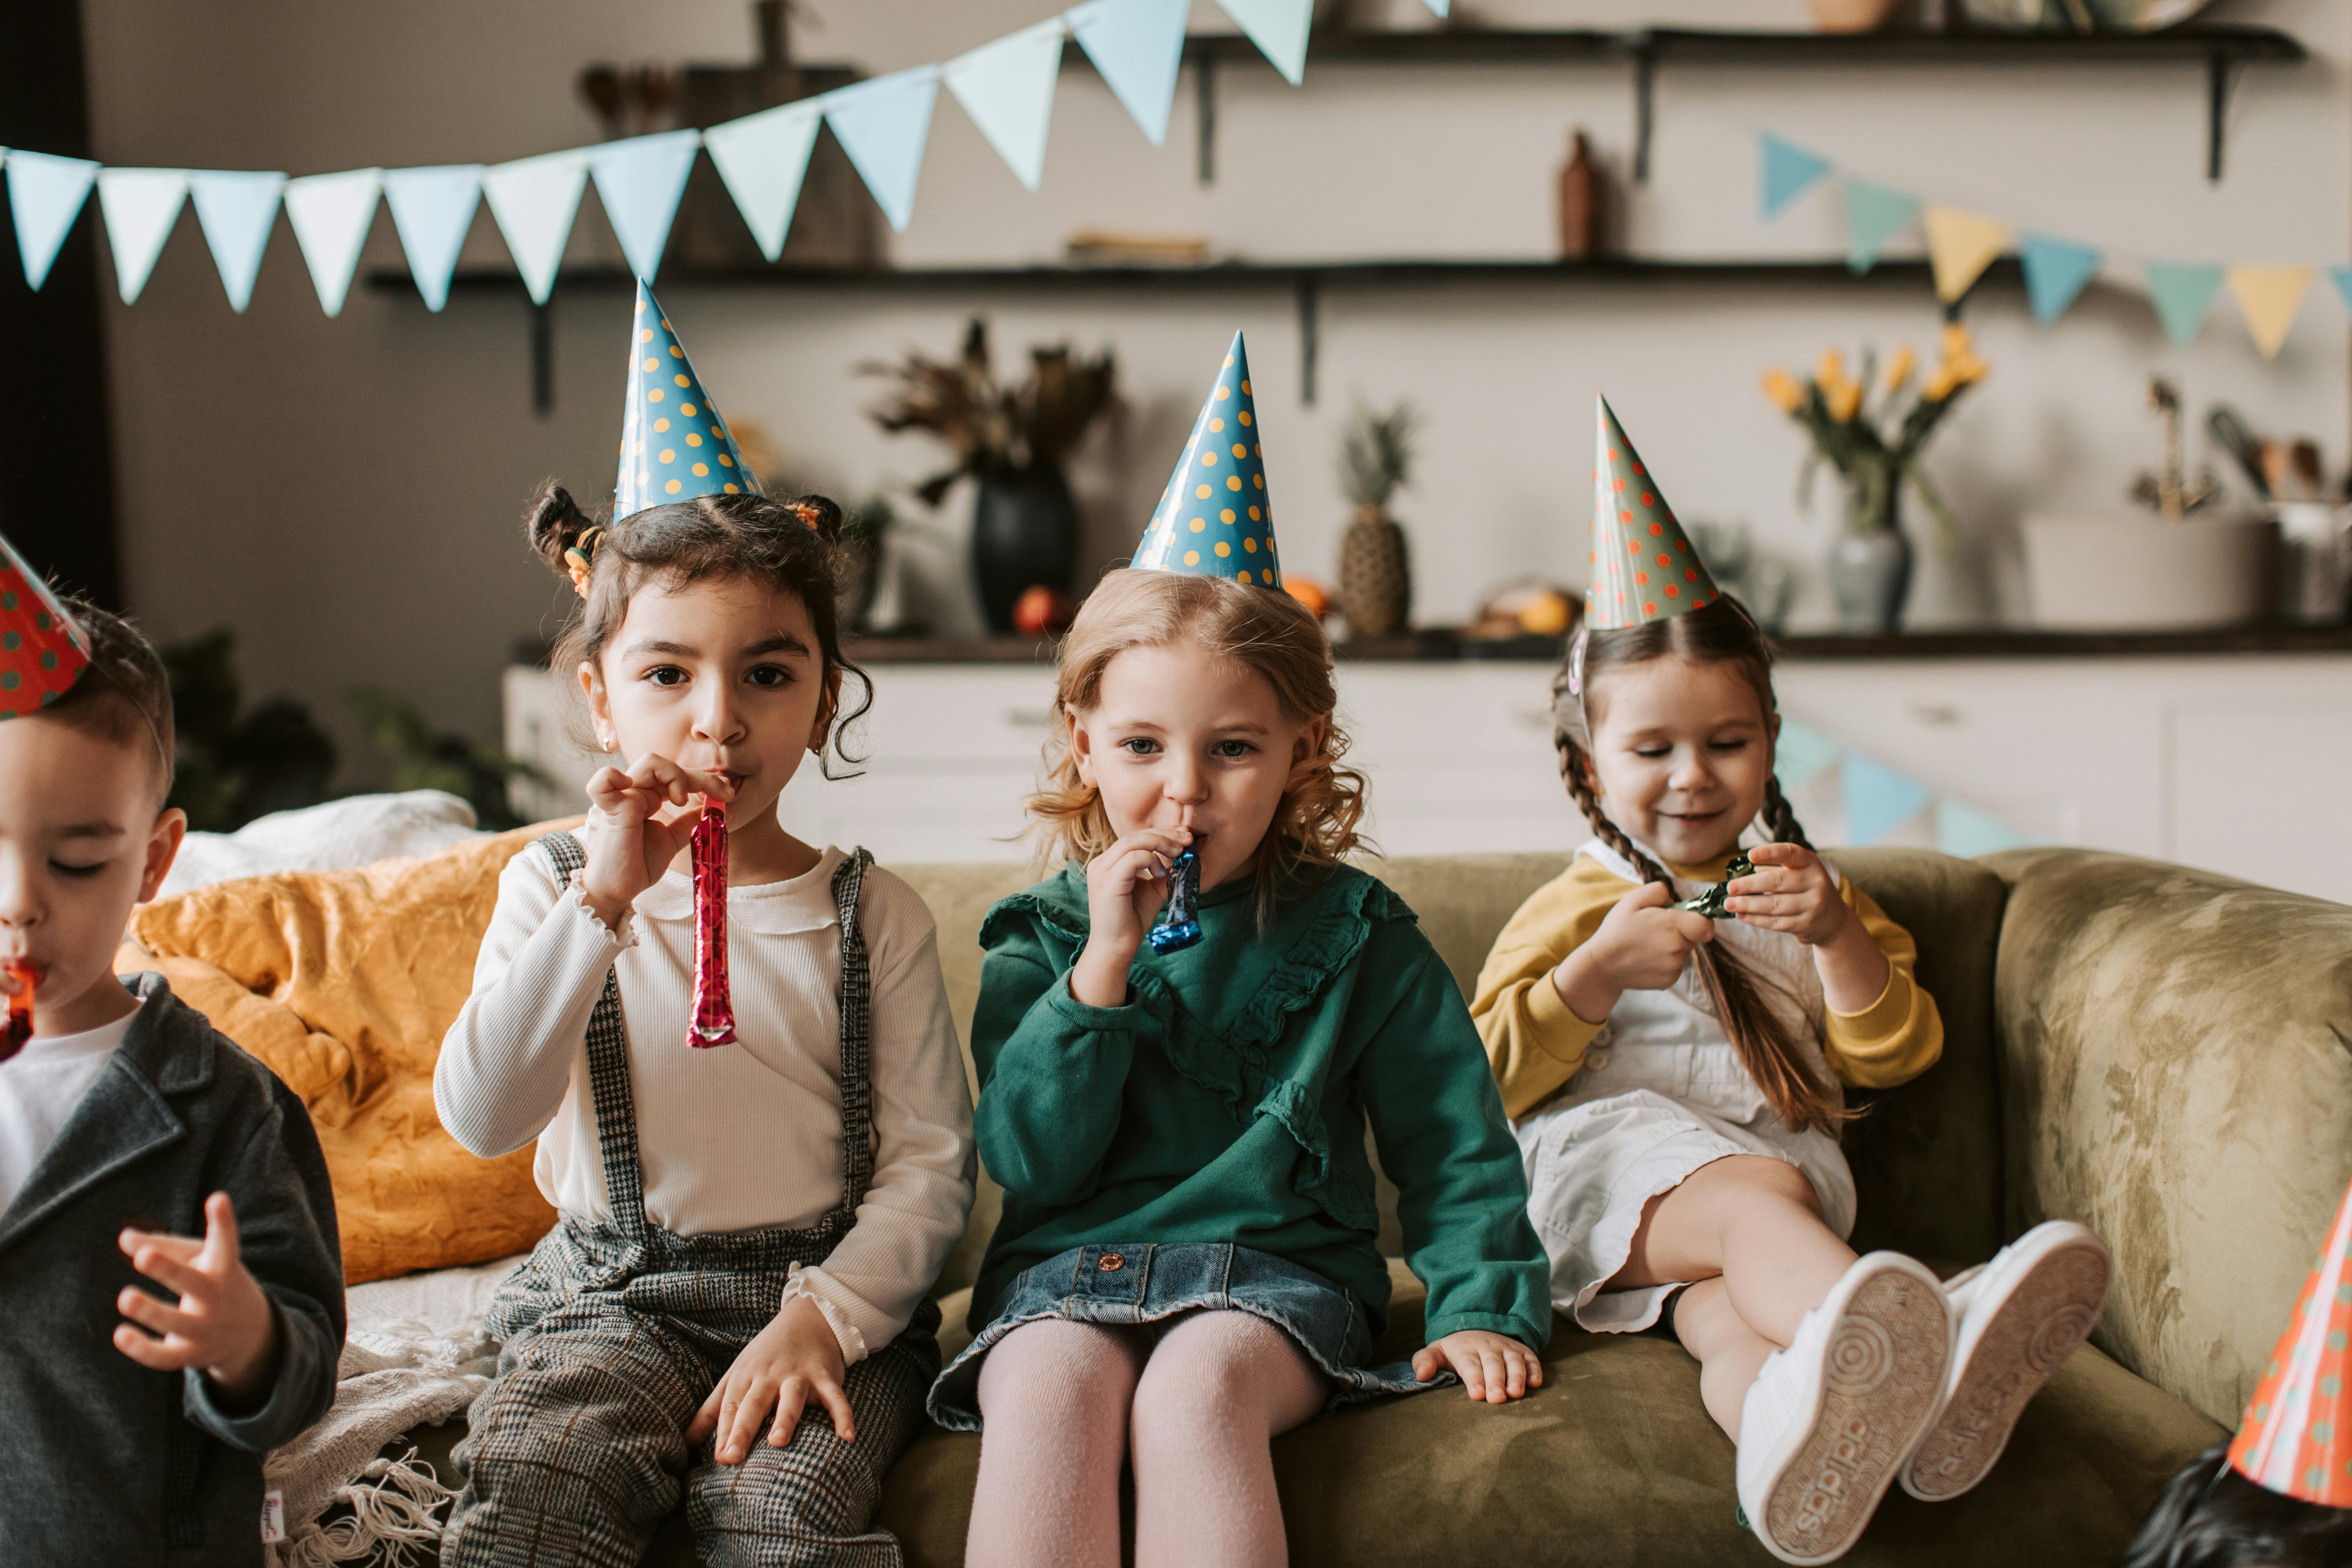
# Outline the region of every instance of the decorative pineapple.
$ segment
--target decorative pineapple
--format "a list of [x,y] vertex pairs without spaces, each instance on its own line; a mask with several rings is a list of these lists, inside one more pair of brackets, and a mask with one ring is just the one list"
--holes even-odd
[[1343,437],[1339,467],[1343,491],[1356,506],[1356,516],[1342,535],[1338,577],[1338,605],[1354,637],[1383,637],[1405,629],[1412,602],[1408,544],[1402,528],[1387,512],[1388,502],[1409,478],[1414,416],[1409,405],[1401,405],[1384,416],[1360,407]]

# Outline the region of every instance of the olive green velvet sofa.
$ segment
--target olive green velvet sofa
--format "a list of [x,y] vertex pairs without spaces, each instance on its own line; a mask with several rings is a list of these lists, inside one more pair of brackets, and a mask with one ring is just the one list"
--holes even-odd
[[[1861,1194],[1856,1247],[1895,1247],[1949,1270],[2048,1217],[2076,1218],[2109,1239],[2119,1268],[2100,1329],[2027,1409],[2000,1467],[1969,1497],[1930,1507],[1895,1492],[1847,1562],[1855,1564],[2095,1564],[2115,1562],[2168,1476],[2235,1422],[2352,1173],[2352,909],[2122,856],[2050,848],[1962,861],[1916,850],[1844,851],[1836,858],[1919,942],[1921,979],[1940,1004],[1948,1034],[1943,1061],[1910,1086],[1874,1096],[1845,1140]],[[1733,1447],[1702,1409],[1694,1362],[1662,1338],[1588,1335],[1555,1319],[1544,1388],[1521,1403],[1493,1410],[1449,1391],[1386,1402],[1309,1424],[1274,1445],[1295,1563],[1712,1565],[1770,1561],[1735,1517]],[[1466,992],[1496,933],[1522,899],[1562,868],[1557,854],[1390,861],[1374,867],[1413,909]],[[933,1429],[919,1439],[886,1479],[879,1516],[921,1568],[960,1563],[981,1439]],[[960,1025],[971,1018],[981,963],[974,933],[988,905],[1025,880],[1014,867],[898,868],[930,903]],[[940,1284],[948,1354],[964,1344],[968,1290],[998,1207],[987,1184]],[[1384,1360],[1421,1342],[1420,1289],[1401,1265]],[[694,1561],[680,1519],[669,1521],[647,1562],[663,1566]],[[1383,1184],[1384,1250],[1397,1252],[1392,1189]],[[457,1433],[418,1434],[436,1457]]]

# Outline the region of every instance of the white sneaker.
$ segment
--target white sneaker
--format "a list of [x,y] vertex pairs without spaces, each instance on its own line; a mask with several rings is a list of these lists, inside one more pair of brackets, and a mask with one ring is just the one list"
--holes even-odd
[[1804,1316],[1792,1345],[1768,1357],[1744,1403],[1737,1457],[1737,1490],[1741,1506],[1759,1540],[1778,1558],[1791,1564],[1825,1564],[1849,1551],[1942,1405],[1951,1358],[1954,1328],[1946,1293],[1932,1273],[1907,1257],[1882,1250],[1857,1259],[1821,1304]]
[[2025,1405],[2050,1375],[2080,1346],[2098,1320],[2113,1270],[2109,1249],[2095,1233],[2074,1222],[2042,1223],[1996,1255],[1991,1261],[1957,1276],[1946,1285],[1959,1325],[1945,1406],[1900,1475],[1903,1487],[1913,1496],[1932,1502],[1959,1496],[1977,1485],[1999,1459]]

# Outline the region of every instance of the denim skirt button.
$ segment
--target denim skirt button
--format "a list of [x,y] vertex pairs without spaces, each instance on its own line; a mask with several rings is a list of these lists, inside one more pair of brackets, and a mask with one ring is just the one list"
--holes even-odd
[[1117,1271],[1123,1268],[1126,1261],[1122,1254],[1114,1252],[1105,1254],[1099,1258],[1097,1267],[1100,1270],[1106,1272]]

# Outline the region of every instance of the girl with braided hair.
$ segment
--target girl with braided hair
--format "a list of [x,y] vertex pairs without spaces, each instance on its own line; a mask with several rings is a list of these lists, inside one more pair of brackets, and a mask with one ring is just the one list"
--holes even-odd
[[1585,620],[1554,687],[1555,733],[1564,784],[1594,831],[1563,875],[1531,897],[1504,929],[1480,975],[1472,1008],[1520,1142],[1557,1308],[1591,1331],[1671,1333],[1698,1359],[1703,1402],[1738,1447],[1738,1490],[1748,1523],[1781,1561],[1824,1563],[1853,1545],[1892,1482],[1929,1501],[1969,1490],[1997,1459],[2024,1404],[2095,1321],[2108,1273],[2105,1248],[2078,1225],[2044,1225],[1948,1290],[1913,1258],[1850,1249],[1856,1189],[1838,1144],[1845,1085],[1882,1089],[1912,1080],[1937,1061],[1943,1031],[1935,1002],[1916,982],[1914,939],[1809,843],[1772,775],[1778,719],[1765,638],[1742,607],[1718,591],[1604,402],[1601,408],[1593,559]]

